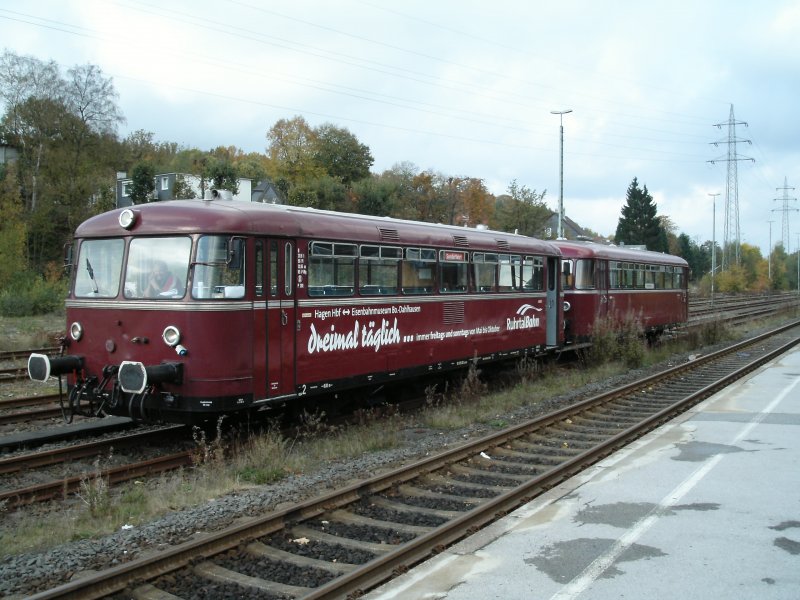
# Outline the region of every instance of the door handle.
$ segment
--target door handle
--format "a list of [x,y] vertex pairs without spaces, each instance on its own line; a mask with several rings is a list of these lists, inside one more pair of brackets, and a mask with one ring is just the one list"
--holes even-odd
[[286,311],[282,309],[281,312],[281,322],[283,326],[287,325],[288,321],[288,315]]

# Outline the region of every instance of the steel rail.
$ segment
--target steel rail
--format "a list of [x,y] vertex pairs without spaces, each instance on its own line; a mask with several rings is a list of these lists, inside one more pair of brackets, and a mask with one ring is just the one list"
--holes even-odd
[[0,503],[7,502],[6,506],[13,508],[26,504],[56,498],[78,490],[83,482],[97,478],[105,479],[110,484],[115,484],[135,478],[192,465],[193,451],[185,451],[140,462],[128,464],[104,470],[96,474],[92,473],[75,476],[61,480],[52,481],[16,490],[0,493]]
[[55,393],[38,396],[29,396],[14,398],[8,398],[0,399],[0,410],[38,405],[53,402],[57,402],[59,399],[59,394]]
[[[252,540],[278,531],[290,524],[312,518],[370,495],[408,481],[540,429],[592,406],[603,405],[622,395],[648,387],[669,377],[729,355],[800,324],[796,322],[669,370],[588,399],[539,418],[467,443],[409,466],[405,466],[284,509],[275,511],[247,522],[180,545],[160,554],[142,558],[32,596],[33,600],[56,598],[97,598],[117,592],[141,580],[150,579],[183,567],[200,558],[206,558],[235,547],[245,540]],[[672,417],[675,413],[713,393],[735,377],[739,377],[800,342],[799,337],[780,348],[711,384],[645,419],[643,425],[631,427],[603,442],[599,446],[565,461],[556,469],[539,476],[501,496],[488,500],[481,506],[444,524],[440,528],[407,542],[385,556],[376,559],[314,590],[304,597],[308,599],[355,597],[362,591],[386,580],[393,571],[402,570],[529,500],[537,493],[552,486]]]
[[[184,425],[174,425],[166,428],[133,433],[102,440],[84,443],[56,449],[22,454],[12,457],[0,459],[0,474],[8,474],[18,472],[25,469],[32,469],[62,463],[67,461],[99,455],[107,448],[129,447],[135,444],[152,442],[165,435],[184,429]],[[58,481],[59,485],[63,483],[63,479]]]

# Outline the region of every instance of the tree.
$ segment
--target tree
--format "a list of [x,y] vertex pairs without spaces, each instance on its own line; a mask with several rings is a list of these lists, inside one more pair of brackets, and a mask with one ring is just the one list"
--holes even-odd
[[523,185],[519,185],[516,180],[512,180],[507,189],[508,193],[497,198],[496,207],[496,226],[499,230],[513,232],[533,237],[542,237],[543,231],[551,212],[544,201],[546,191],[539,193]]
[[18,119],[17,110],[29,98],[45,98],[55,100],[60,97],[59,89],[63,86],[56,61],[44,62],[30,56],[20,56],[6,49],[0,57],[0,98],[3,102],[6,113],[7,125],[13,135],[18,136]]
[[393,215],[400,188],[397,181],[387,177],[369,177],[353,183],[352,192],[356,202],[355,209],[357,213],[381,216]]
[[132,181],[129,194],[131,199],[134,204],[140,204],[149,202],[155,189],[154,179],[156,174],[154,165],[149,162],[142,162],[134,166],[131,177]]
[[101,69],[95,65],[87,64],[74,67],[68,70],[65,91],[65,103],[70,112],[79,118],[82,123],[90,130],[96,133],[115,133],[117,125],[125,121],[116,103],[118,95],[114,87],[112,79],[104,77]]
[[314,163],[332,177],[338,178],[343,184],[348,185],[368,177],[374,160],[367,146],[359,142],[357,138],[346,129],[326,123],[314,130],[313,145],[313,157]]
[[316,177],[324,171],[315,165],[314,158],[314,142],[315,134],[303,117],[297,116],[290,120],[281,119],[268,131],[267,136],[269,143],[267,149],[276,169],[276,179],[285,178],[291,185]]
[[69,69],[66,79],[62,77],[55,61],[47,63],[7,51],[0,56],[0,98],[4,103],[4,112],[0,126],[0,137],[19,150],[18,171],[21,193],[27,214],[28,258],[33,269],[43,271],[48,263],[61,259],[62,247],[78,223],[106,206],[109,184],[121,162],[121,147],[115,136],[116,125],[122,119],[115,102],[116,97],[111,80],[104,77],[99,68],[88,65]]
[[665,252],[669,251],[666,231],[657,218],[657,207],[648,191],[645,185],[643,189],[639,188],[637,178],[634,178],[627,191],[626,198],[626,204],[622,209],[622,215],[619,220],[615,236],[616,242],[631,245],[645,245],[649,250]]
[[176,177],[176,181],[173,187],[172,193],[172,197],[176,199],[192,199],[196,197],[196,193],[188,183],[183,175],[179,174]]
[[238,194],[238,175],[235,168],[231,162],[227,160],[219,160],[211,158],[207,167],[205,174],[206,178],[210,181],[214,188],[228,190],[234,195]]
[[24,216],[25,212],[17,177],[17,169],[12,162],[4,171],[4,175],[0,181],[0,289],[5,289],[13,279],[14,275],[27,268],[26,245],[27,234]]

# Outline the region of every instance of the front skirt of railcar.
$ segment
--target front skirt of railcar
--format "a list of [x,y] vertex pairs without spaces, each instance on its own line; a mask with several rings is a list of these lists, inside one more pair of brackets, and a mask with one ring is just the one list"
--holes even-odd
[[[188,398],[172,391],[183,384],[183,363],[175,361],[149,365],[133,361],[124,361],[119,365],[107,364],[98,375],[87,372],[83,356],[67,355],[52,358],[45,355],[33,353],[28,359],[28,373],[32,380],[44,382],[51,377],[58,377],[62,411],[67,422],[71,422],[74,416],[98,417],[106,415],[126,416],[136,420],[151,422],[161,421],[191,423],[215,417],[217,412],[229,412],[251,403],[241,396],[229,398]],[[67,390],[63,390],[62,379],[65,375],[68,380]]]

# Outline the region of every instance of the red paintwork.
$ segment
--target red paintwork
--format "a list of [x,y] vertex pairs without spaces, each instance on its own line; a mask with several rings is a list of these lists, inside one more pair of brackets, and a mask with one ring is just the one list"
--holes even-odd
[[[570,304],[570,309],[565,314],[568,341],[586,340],[591,336],[595,319],[607,316],[618,319],[630,314],[639,318],[647,331],[656,331],[667,326],[684,323],[688,320],[688,263],[682,258],[666,254],[615,246],[610,246],[587,242],[559,241],[553,242],[561,251],[564,259],[590,259],[596,261],[596,288],[588,290],[564,289],[564,300]],[[608,266],[609,261],[631,262],[670,266],[684,269],[683,289],[609,289]]]
[[[189,294],[178,300],[127,300],[123,297],[90,299],[70,297],[67,303],[67,322],[80,321],[86,334],[79,342],[72,342],[66,353],[85,357],[85,375],[101,377],[102,367],[135,360],[149,366],[171,361],[184,364],[182,384],[159,384],[157,392],[170,392],[193,400],[177,410],[190,412],[202,405],[207,411],[227,410],[274,399],[286,399],[345,386],[362,384],[465,363],[474,356],[495,359],[512,352],[545,349],[548,310],[554,310],[555,345],[562,344],[561,302],[548,309],[547,292],[437,294],[418,296],[308,297],[305,264],[297,264],[298,252],[308,260],[309,240],[345,241],[388,246],[401,246],[543,256],[547,267],[555,269],[561,252],[548,242],[506,233],[288,207],[218,200],[213,202],[196,200],[160,202],[133,207],[138,219],[130,231],[123,230],[118,222],[119,209],[91,218],[77,228],[76,243],[92,238],[214,234],[234,235],[247,238],[246,263],[248,285],[243,299],[214,301],[193,300]],[[253,284],[255,240],[278,242],[278,296],[256,297]],[[168,324],[179,327],[188,355],[180,356],[163,342],[160,335]],[[286,244],[293,248],[291,290],[285,290],[283,257]],[[550,298],[558,297],[557,287]]]

